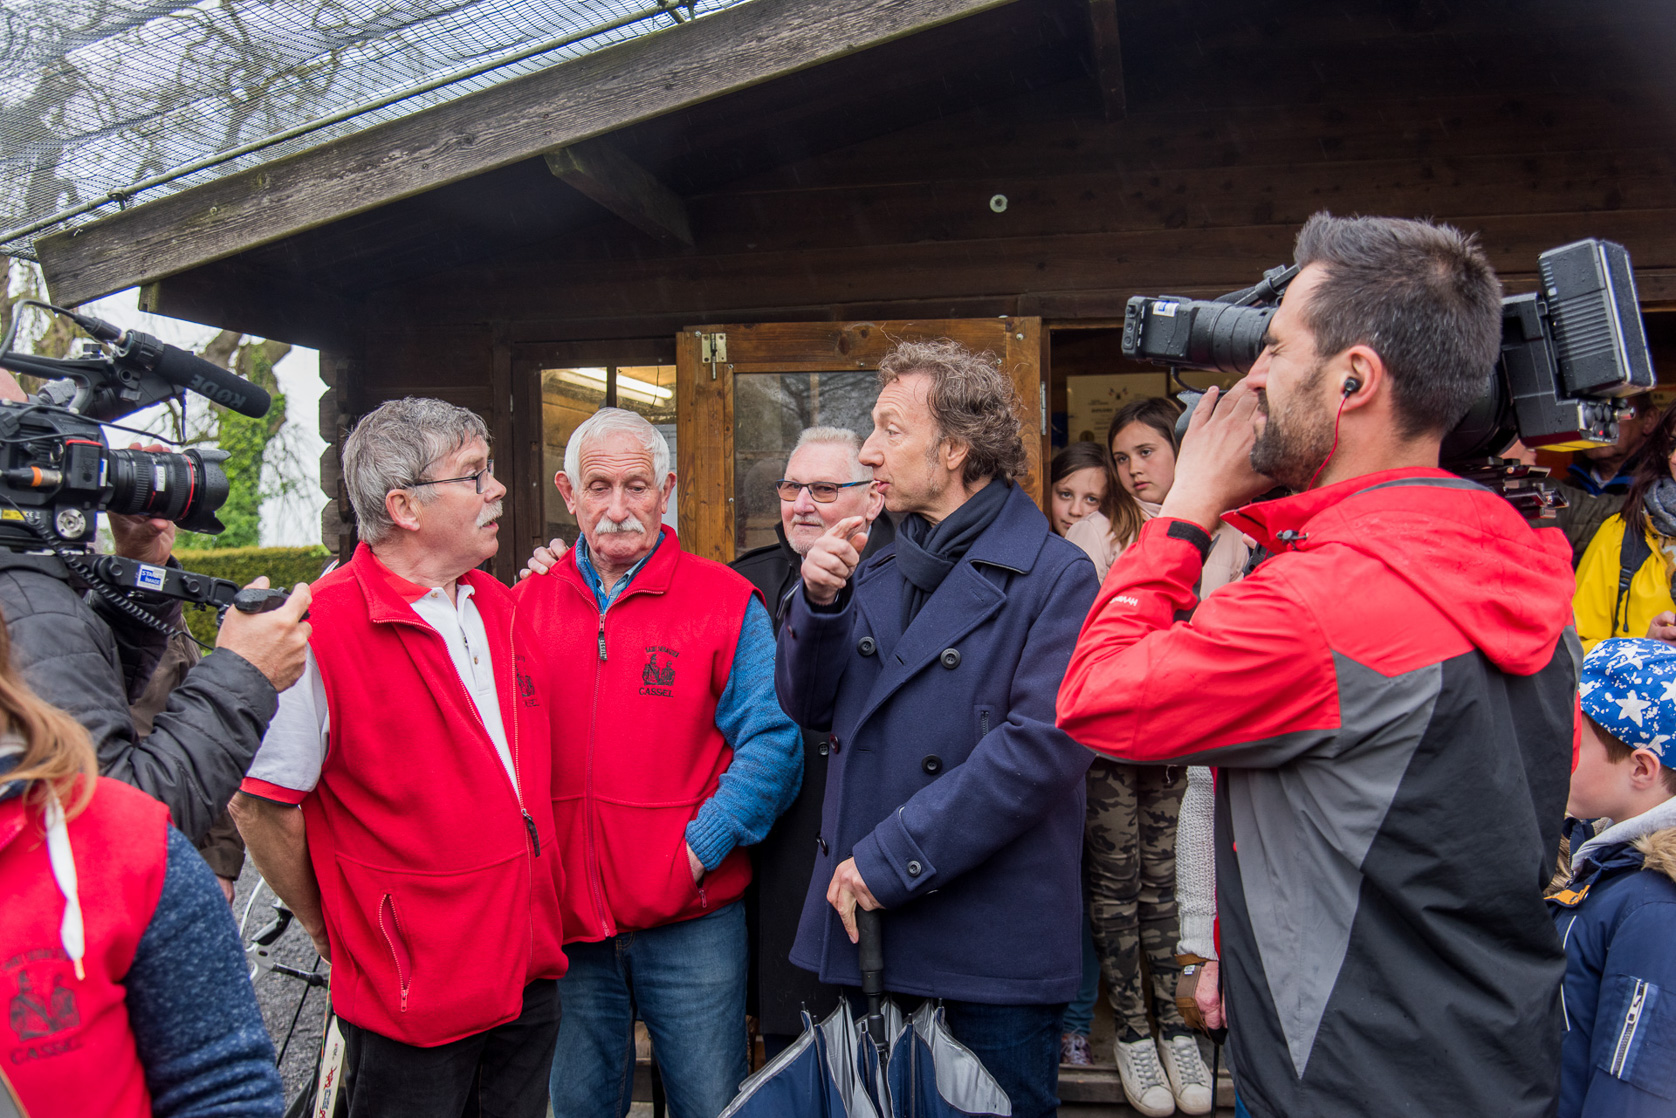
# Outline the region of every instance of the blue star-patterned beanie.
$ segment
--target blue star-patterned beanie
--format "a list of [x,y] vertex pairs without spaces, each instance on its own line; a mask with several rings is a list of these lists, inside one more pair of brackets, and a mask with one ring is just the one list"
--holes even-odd
[[1656,639],[1604,639],[1588,654],[1583,665],[1580,684],[1580,701],[1583,712],[1632,749],[1647,748],[1656,754],[1664,766],[1671,767],[1676,757],[1676,647]]

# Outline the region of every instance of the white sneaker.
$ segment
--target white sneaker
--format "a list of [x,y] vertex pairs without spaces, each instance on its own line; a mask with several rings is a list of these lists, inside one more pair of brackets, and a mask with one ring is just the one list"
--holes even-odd
[[1149,1118],[1166,1118],[1175,1112],[1175,1101],[1158,1056],[1158,1050],[1151,1036],[1131,1043],[1119,1041],[1115,1044],[1115,1058],[1126,1097],[1133,1108]]
[[1187,1115],[1207,1115],[1213,1109],[1214,1093],[1208,1069],[1204,1065],[1196,1040],[1189,1034],[1158,1042],[1158,1048],[1176,1105]]

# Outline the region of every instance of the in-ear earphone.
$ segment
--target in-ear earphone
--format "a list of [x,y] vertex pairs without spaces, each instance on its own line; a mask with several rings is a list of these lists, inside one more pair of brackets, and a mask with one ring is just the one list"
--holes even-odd
[[1347,396],[1356,393],[1361,387],[1361,383],[1356,377],[1352,376],[1347,378],[1344,382],[1342,392]]

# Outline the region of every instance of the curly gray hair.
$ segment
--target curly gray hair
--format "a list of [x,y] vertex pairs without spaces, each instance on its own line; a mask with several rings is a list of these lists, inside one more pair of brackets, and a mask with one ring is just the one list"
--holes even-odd
[[880,364],[878,375],[881,388],[909,374],[923,373],[932,377],[927,402],[942,438],[956,440],[968,447],[962,478],[968,485],[986,478],[1017,478],[1025,473],[1028,463],[1019,414],[1021,409],[1017,390],[991,353],[975,354],[951,339],[942,339],[934,342],[899,342]]
[[[434,463],[476,439],[489,443],[489,433],[484,420],[472,411],[437,399],[408,397],[384,403],[360,419],[344,442],[342,458],[344,484],[357,520],[359,536],[371,545],[384,541],[396,528],[386,509],[386,496],[392,490],[408,488],[425,478],[425,471]],[[419,504],[433,500],[434,488],[425,486],[412,490]]]

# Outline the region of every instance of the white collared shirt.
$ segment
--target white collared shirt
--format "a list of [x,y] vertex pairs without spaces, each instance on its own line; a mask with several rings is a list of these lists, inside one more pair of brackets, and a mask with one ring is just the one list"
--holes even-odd
[[[311,648],[308,653],[303,674],[293,686],[279,695],[278,706],[248,776],[280,787],[306,793],[315,788],[328,749],[330,720],[323,678]],[[472,601],[473,587],[459,581],[453,601],[438,587],[409,603],[415,614],[444,639],[455,669],[480,718],[516,791],[516,775],[504,728],[487,633],[480,614]]]

